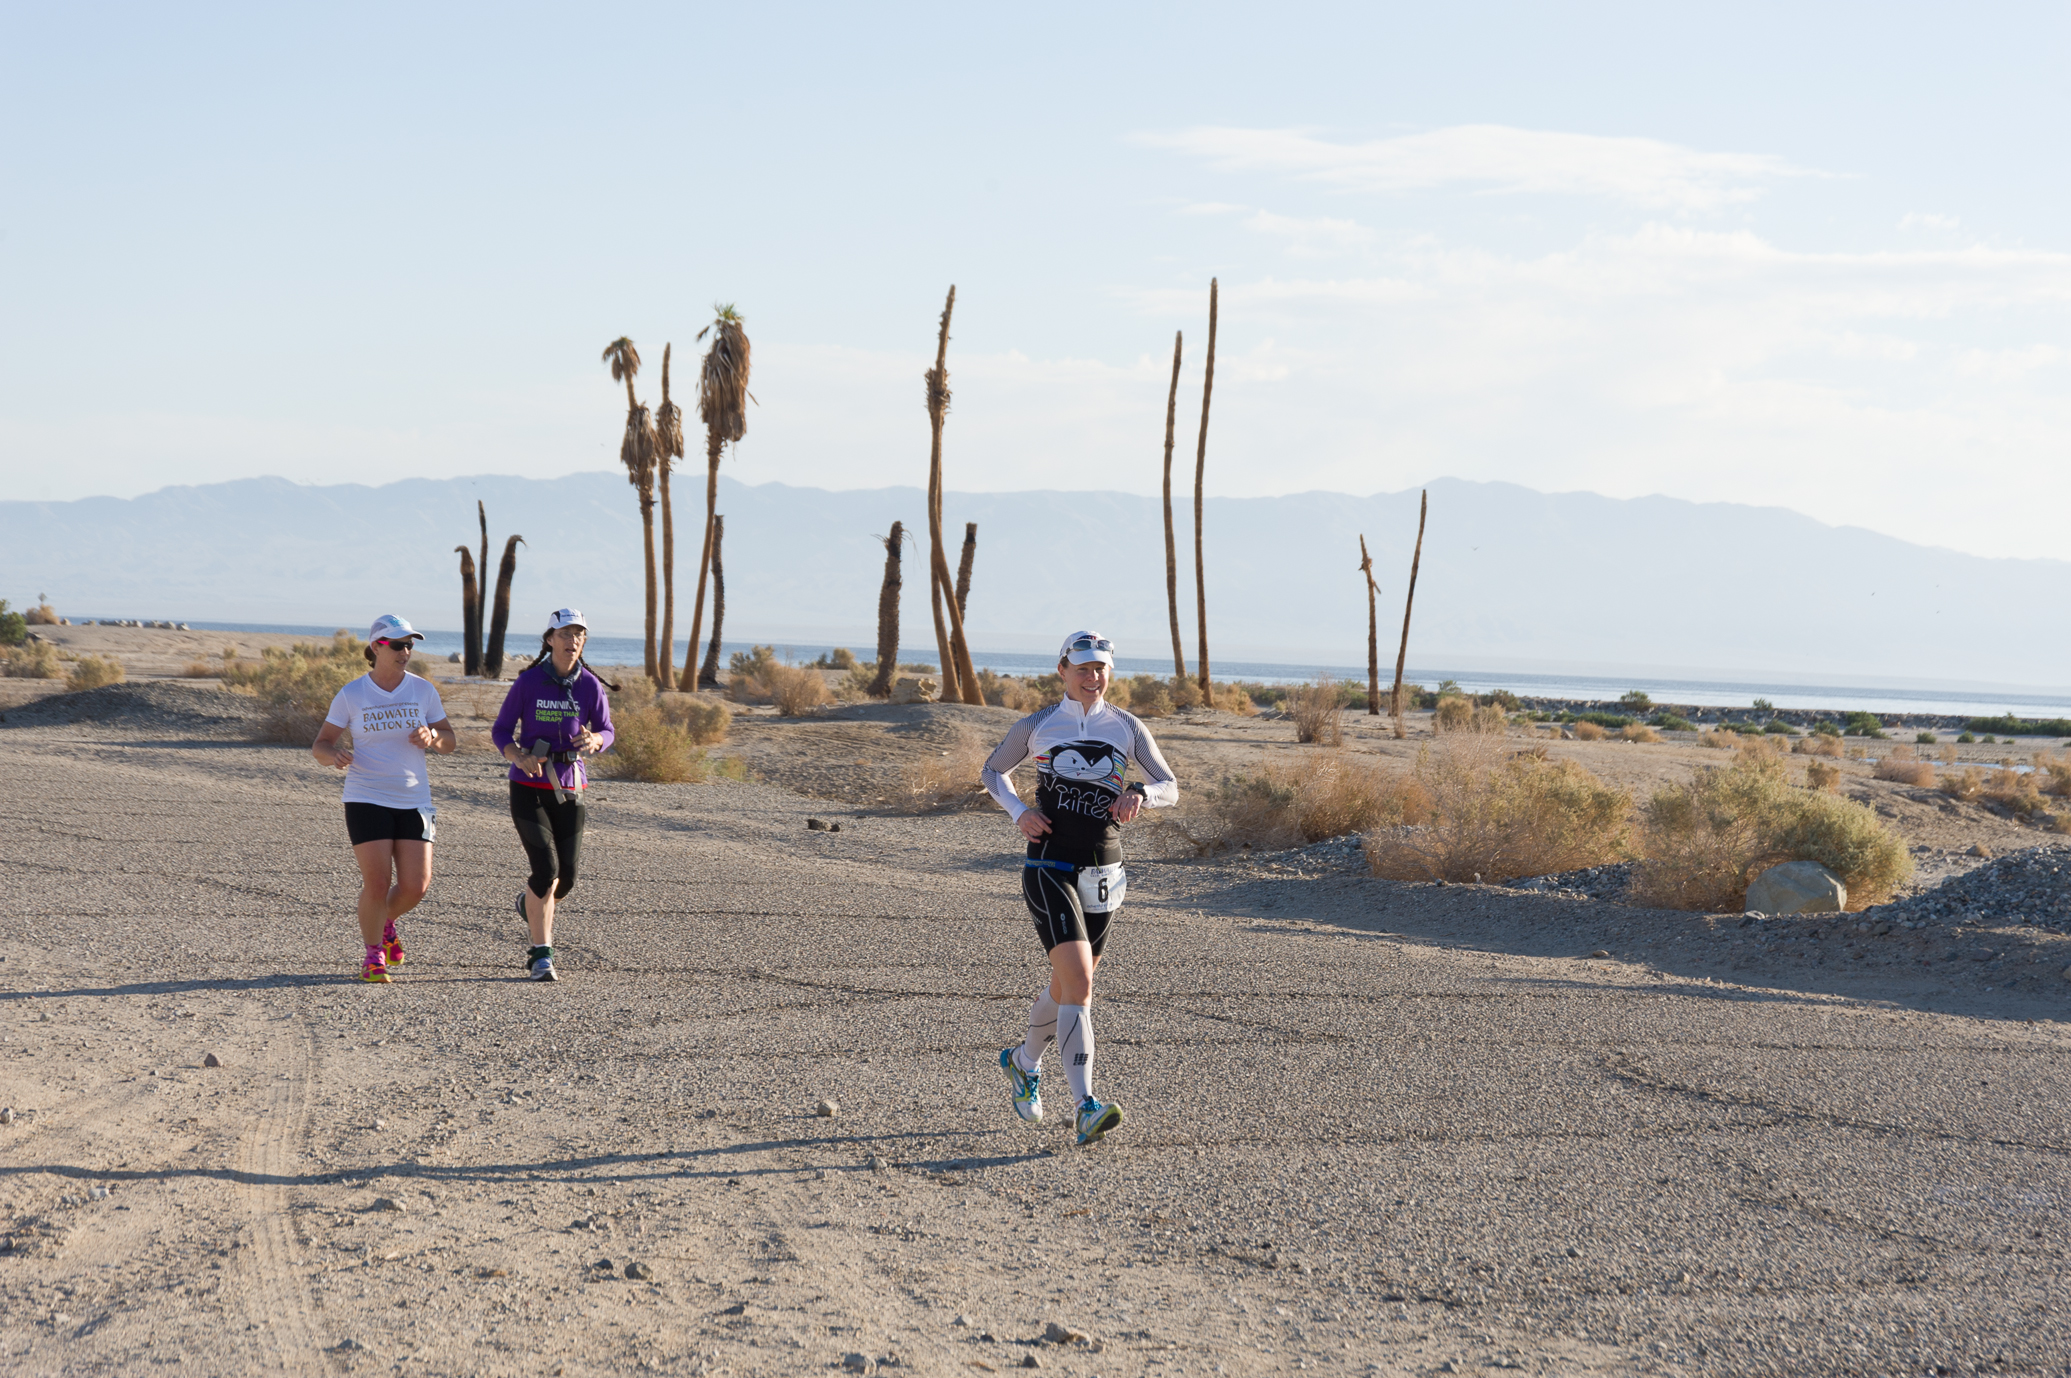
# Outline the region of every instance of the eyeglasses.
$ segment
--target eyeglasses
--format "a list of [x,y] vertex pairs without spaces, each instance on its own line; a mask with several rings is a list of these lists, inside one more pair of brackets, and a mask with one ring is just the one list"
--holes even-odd
[[1070,642],[1067,651],[1095,651],[1112,654],[1113,650],[1113,643],[1105,638],[1079,637]]
[[393,640],[384,638],[376,640],[373,644],[377,646],[398,650],[408,653],[414,648],[414,640],[410,639]]

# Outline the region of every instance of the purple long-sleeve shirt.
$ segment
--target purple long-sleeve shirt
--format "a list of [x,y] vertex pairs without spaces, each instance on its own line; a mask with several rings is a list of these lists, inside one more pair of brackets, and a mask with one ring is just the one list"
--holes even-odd
[[[615,740],[606,688],[593,672],[579,665],[572,679],[564,681],[553,675],[550,658],[523,670],[511,687],[492,729],[492,740],[500,751],[514,744],[528,753],[543,739],[554,753],[573,751],[578,736],[585,728],[603,739],[603,750]],[[550,764],[565,789],[583,788],[588,780],[581,761]],[[552,783],[545,773],[535,777],[512,765],[508,779],[523,784],[552,789]]]

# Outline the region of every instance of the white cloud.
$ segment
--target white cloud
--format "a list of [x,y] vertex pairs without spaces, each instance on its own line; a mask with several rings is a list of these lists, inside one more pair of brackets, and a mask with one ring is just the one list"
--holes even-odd
[[1907,213],[1899,222],[1901,230],[1914,230],[1953,231],[1960,227],[1960,221],[1958,217],[1926,213]]
[[1550,193],[1604,197],[1649,208],[1701,211],[1756,199],[1777,178],[1824,175],[1769,155],[1701,152],[1654,139],[1589,135],[1482,124],[1457,126],[1359,143],[1333,143],[1302,130],[1199,127],[1174,133],[1147,133],[1134,136],[1137,143],[1192,155],[1219,170],[1280,173],[1354,190],[1398,192],[1468,184],[1495,193]]
[[1240,222],[1246,230],[1282,240],[1290,254],[1303,257],[1317,257],[1363,247],[1374,240],[1374,233],[1351,220],[1322,217],[1304,218],[1282,216],[1260,209]]

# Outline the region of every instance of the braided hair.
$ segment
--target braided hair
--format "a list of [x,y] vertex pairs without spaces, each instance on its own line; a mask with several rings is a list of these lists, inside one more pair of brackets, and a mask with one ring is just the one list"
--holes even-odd
[[[543,661],[551,663],[553,649],[551,642],[552,629],[543,633],[540,651],[534,658],[531,664],[536,666]],[[621,686],[617,683],[605,680],[586,664],[586,660],[578,654],[576,672],[588,670],[613,693],[620,692]]]

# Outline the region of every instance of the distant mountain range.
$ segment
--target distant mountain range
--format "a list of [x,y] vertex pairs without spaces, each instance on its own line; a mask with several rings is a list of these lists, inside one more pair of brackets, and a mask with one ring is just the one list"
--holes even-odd
[[[1411,659],[1425,665],[1570,672],[1635,670],[2040,685],[2071,682],[2071,651],[2056,620],[2071,597],[2071,562],[1982,558],[1825,524],[1781,508],[1538,492],[1510,484],[1440,480],[1429,485],[1431,515],[1417,590]],[[584,607],[603,633],[638,635],[643,611],[637,498],[621,475],[590,471],[548,481],[492,476],[317,487],[271,478],[168,488],[139,498],[0,503],[0,593],[22,604],[41,591],[66,615],[357,626],[390,609],[432,628],[460,626],[456,544],[476,545],[475,500],[487,503],[495,562],[506,534],[524,535],[514,592],[515,625],[529,629],[561,603]],[[1377,565],[1383,655],[1391,664],[1417,521],[1417,491],[1361,497],[1323,492],[1205,503],[1211,661],[1262,660],[1363,664],[1368,629],[1357,538],[1364,532]],[[1160,502],[1115,492],[948,493],[945,540],[954,563],[966,520],[980,524],[969,620],[977,649],[1048,650],[1065,630],[1090,623],[1149,658],[1169,650]],[[886,529],[897,518],[917,537],[906,561],[903,644],[928,644],[923,493],[910,487],[838,492],[721,480],[730,638],[871,645]],[[677,484],[678,638],[687,635],[702,519],[702,475],[684,474]],[[1191,510],[1179,512],[1182,627],[1194,658]]]

